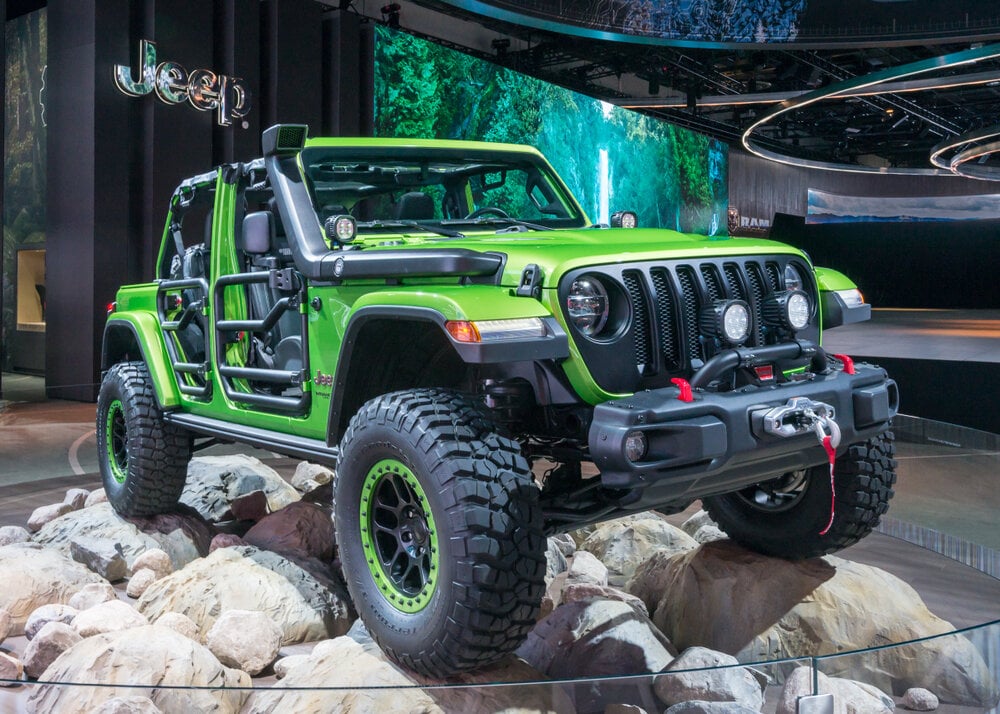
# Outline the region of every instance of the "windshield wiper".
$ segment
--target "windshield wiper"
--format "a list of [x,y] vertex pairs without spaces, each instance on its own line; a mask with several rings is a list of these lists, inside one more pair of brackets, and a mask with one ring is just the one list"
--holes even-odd
[[484,217],[486,216],[463,222],[471,223],[477,225],[501,225],[516,226],[539,231],[549,231],[554,229],[550,227],[513,218],[493,217]]
[[419,223],[415,221],[389,221],[385,222],[375,221],[358,223],[358,228],[375,229],[414,228],[450,238],[465,238],[464,234],[458,231],[446,228],[427,225]]

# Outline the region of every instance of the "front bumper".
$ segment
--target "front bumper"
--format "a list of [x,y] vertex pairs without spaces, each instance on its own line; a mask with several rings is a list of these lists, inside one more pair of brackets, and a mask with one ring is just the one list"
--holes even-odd
[[[650,505],[693,500],[704,496],[733,491],[784,473],[825,463],[826,455],[813,432],[783,438],[766,432],[762,415],[798,396],[833,406],[842,436],[839,452],[844,452],[851,443],[863,441],[888,429],[889,420],[898,412],[898,387],[880,366],[857,364],[853,375],[837,369],[804,380],[766,386],[754,386],[723,393],[695,390],[693,402],[680,401],[678,388],[672,387],[640,392],[628,398],[604,403],[596,407],[589,433],[590,452],[605,487],[642,489],[641,501]],[[637,430],[644,433],[648,446],[645,456],[635,463],[625,456],[625,436]]]

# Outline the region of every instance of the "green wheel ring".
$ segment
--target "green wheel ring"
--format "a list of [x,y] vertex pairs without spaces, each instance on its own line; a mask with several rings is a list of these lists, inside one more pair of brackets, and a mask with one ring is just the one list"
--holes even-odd
[[[360,504],[360,532],[363,555],[376,586],[391,606],[403,613],[418,613],[429,604],[436,589],[439,572],[439,543],[437,529],[424,490],[414,474],[407,466],[395,459],[386,459],[378,462],[369,469],[362,485]],[[387,569],[401,554],[401,527],[396,529],[397,546],[395,552],[390,552],[393,546],[385,544],[389,533],[384,527],[378,527],[377,512],[386,512],[387,506],[383,499],[386,488],[392,488],[397,494],[402,487],[419,508],[417,519],[426,529],[426,541],[423,554],[416,558],[405,556],[411,565],[420,562],[425,570],[419,576],[419,588],[411,587],[407,588]],[[382,535],[381,539],[376,538],[376,531]]]
[[108,463],[113,479],[120,484],[126,482],[128,467],[127,442],[127,429],[123,404],[116,398],[109,406],[105,420],[105,448],[107,453]]

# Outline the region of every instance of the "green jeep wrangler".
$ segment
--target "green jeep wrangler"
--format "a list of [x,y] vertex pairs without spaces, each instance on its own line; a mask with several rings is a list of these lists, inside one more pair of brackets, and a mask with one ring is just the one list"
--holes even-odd
[[263,159],[220,167],[182,182],[172,196],[153,283],[121,287],[107,322],[97,420],[100,465],[109,501],[123,515],[149,515],[176,507],[192,451],[215,442],[238,442],[335,467],[334,514],[343,573],[359,615],[387,655],[419,673],[441,676],[489,663],[516,649],[535,623],[544,589],[547,535],[649,509],[678,513],[698,498],[729,537],[761,553],[790,558],[812,557],[848,546],[868,534],[887,508],[895,478],[890,421],[899,407],[897,385],[878,367],[827,355],[820,345],[820,329],[868,318],[871,310],[846,276],[812,266],[804,252],[773,241],[696,236],[635,226],[635,213],[616,213],[610,227],[592,224],[560,178],[536,150],[522,146],[455,141],[307,138],[306,126],[281,124],[263,132]]

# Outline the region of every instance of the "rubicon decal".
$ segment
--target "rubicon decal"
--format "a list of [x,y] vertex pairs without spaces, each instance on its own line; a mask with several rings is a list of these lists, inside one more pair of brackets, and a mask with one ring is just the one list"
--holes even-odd
[[133,79],[132,69],[126,65],[114,65],[114,81],[119,90],[130,96],[137,97],[154,93],[166,104],[178,104],[187,101],[199,111],[216,111],[218,125],[231,126],[234,117],[243,118],[249,113],[251,104],[250,91],[242,78],[219,74],[206,69],[198,69],[188,72],[181,64],[171,61],[157,62],[157,53],[155,41],[141,40],[139,48],[138,79]]

